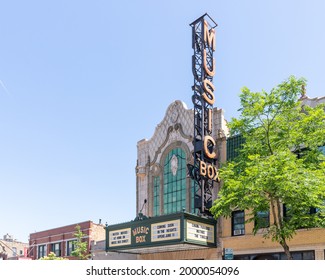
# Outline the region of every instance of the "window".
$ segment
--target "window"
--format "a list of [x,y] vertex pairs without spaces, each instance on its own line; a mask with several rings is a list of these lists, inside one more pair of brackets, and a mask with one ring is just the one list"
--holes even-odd
[[17,248],[16,247],[12,247],[13,255],[13,256],[17,256]]
[[229,137],[227,140],[227,161],[229,161],[233,160],[239,155],[239,151],[242,147],[245,141],[242,135],[234,135],[236,136]]
[[321,146],[320,148],[319,146],[319,150],[325,155],[325,146]]
[[[272,253],[268,254],[261,254],[255,255],[257,254],[245,255],[235,255],[234,258],[236,260],[267,260],[265,259],[272,260],[287,260],[287,256],[283,253]],[[297,251],[295,252],[291,252],[291,253],[293,260],[315,260],[315,252],[313,251]]]
[[160,214],[160,177],[158,176],[153,178],[153,216],[159,216]]
[[245,216],[244,211],[234,211],[232,214],[232,234],[233,236],[244,235],[245,233]]
[[[321,209],[323,208],[312,208],[311,211],[311,213],[322,214],[322,212],[325,211]],[[323,202],[323,206],[325,206],[325,199]]]
[[269,211],[258,211],[256,216],[255,219],[255,227],[262,228],[266,228],[270,226],[269,217]]
[[180,148],[176,148],[169,152],[165,159],[164,164],[164,182],[163,186],[164,190],[163,195],[164,204],[163,210],[164,214],[168,214],[182,211],[182,209],[186,207],[186,156],[184,151]]
[[[291,252],[291,253],[293,260],[315,260],[315,252],[313,251],[298,251],[296,252]],[[287,260],[287,256],[283,253],[280,254],[280,259],[283,260]]]
[[289,207],[285,204],[283,204],[283,219],[287,222],[289,221],[292,215],[290,212],[291,212]]
[[46,252],[46,245],[39,245],[38,248],[38,258],[41,258],[47,255]]
[[74,250],[75,248],[75,244],[73,243],[77,240],[70,240],[68,241],[67,242],[67,252],[66,256],[71,256],[71,254]]
[[56,256],[61,256],[61,244],[59,243],[53,243],[55,244],[51,244],[51,252],[55,253]]
[[[291,218],[297,216],[293,210],[285,204],[283,204],[283,215],[284,221],[289,222]],[[294,223],[297,228],[308,228],[316,226],[312,224],[312,219],[306,218],[302,219],[300,219],[298,223]],[[306,207],[306,209],[304,210],[299,209],[299,214],[312,215],[318,215],[319,211],[320,213],[320,208],[310,207]]]

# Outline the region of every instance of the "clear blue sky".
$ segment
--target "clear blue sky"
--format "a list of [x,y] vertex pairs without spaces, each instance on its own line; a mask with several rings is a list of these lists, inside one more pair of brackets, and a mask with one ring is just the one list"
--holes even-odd
[[227,119],[238,115],[240,89],[244,86],[256,91],[270,89],[291,75],[302,76],[308,79],[307,94],[313,97],[325,95],[325,39],[325,1],[308,0],[268,1],[250,0],[216,1],[177,1],[173,0],[155,1],[66,0],[36,1],[0,1],[0,192],[1,204],[0,237],[8,232],[21,241],[27,241],[30,233],[87,220],[102,221],[110,224],[128,221],[135,218],[135,187],[136,145],[139,140],[151,137],[157,124],[162,120],[169,104],[178,98],[193,108],[191,100],[193,79],[191,68],[191,29],[189,24],[206,12],[217,22],[216,75],[214,81],[216,89],[216,106],[224,109]]

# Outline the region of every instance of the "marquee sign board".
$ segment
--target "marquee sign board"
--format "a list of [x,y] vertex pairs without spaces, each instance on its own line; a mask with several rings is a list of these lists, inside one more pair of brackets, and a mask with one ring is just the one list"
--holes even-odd
[[126,228],[124,229],[123,229],[112,231],[109,234],[109,239],[110,241],[109,246],[112,247],[120,246],[125,245],[130,245],[131,243],[131,228]]
[[173,214],[148,218],[143,220],[138,220],[106,227],[106,251],[114,251],[143,248],[157,246],[184,244],[194,244],[201,246],[216,247],[216,221],[214,220],[183,212]]
[[199,241],[205,243],[214,243],[215,241],[215,229],[213,225],[199,222],[191,220],[187,220],[187,239],[190,240],[194,240]]
[[160,223],[156,223],[151,225],[151,241],[154,242],[178,239],[180,238],[180,220],[171,220],[173,221],[169,221]]
[[194,107],[194,135],[193,139],[194,153],[194,165],[188,165],[189,173],[190,177],[197,183],[197,189],[195,195],[195,207],[202,213],[210,215],[209,209],[212,205],[212,190],[215,182],[220,182],[217,166],[217,151],[216,142],[213,136],[213,128],[212,119],[213,107],[215,100],[213,79],[216,69],[216,64],[213,55],[216,48],[215,28],[217,25],[209,15],[205,14],[189,25],[192,27],[192,46],[194,53],[192,60],[192,70],[194,78],[193,93],[192,99]]

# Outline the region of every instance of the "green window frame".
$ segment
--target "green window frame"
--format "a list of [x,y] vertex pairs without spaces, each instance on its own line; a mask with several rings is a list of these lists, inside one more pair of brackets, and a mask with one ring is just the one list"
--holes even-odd
[[[169,214],[179,212],[184,208],[186,208],[186,177],[187,173],[186,166],[186,155],[183,149],[179,148],[175,148],[168,153],[164,161],[163,186],[163,214]],[[175,167],[175,161],[177,161],[177,168],[172,169],[174,164]]]
[[153,180],[153,216],[159,216],[161,214],[160,211],[160,178],[159,176],[155,176]]
[[227,141],[227,161],[231,161],[238,157],[240,149],[242,148],[242,146],[245,142],[245,140],[242,135],[238,134],[240,135],[235,135],[228,138]]

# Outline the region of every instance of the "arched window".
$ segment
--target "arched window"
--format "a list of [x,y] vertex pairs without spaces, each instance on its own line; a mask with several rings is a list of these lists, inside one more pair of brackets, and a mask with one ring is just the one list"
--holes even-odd
[[164,161],[163,182],[163,214],[168,214],[177,212],[182,211],[182,209],[186,207],[186,155],[184,151],[180,148],[175,148],[168,153]]

